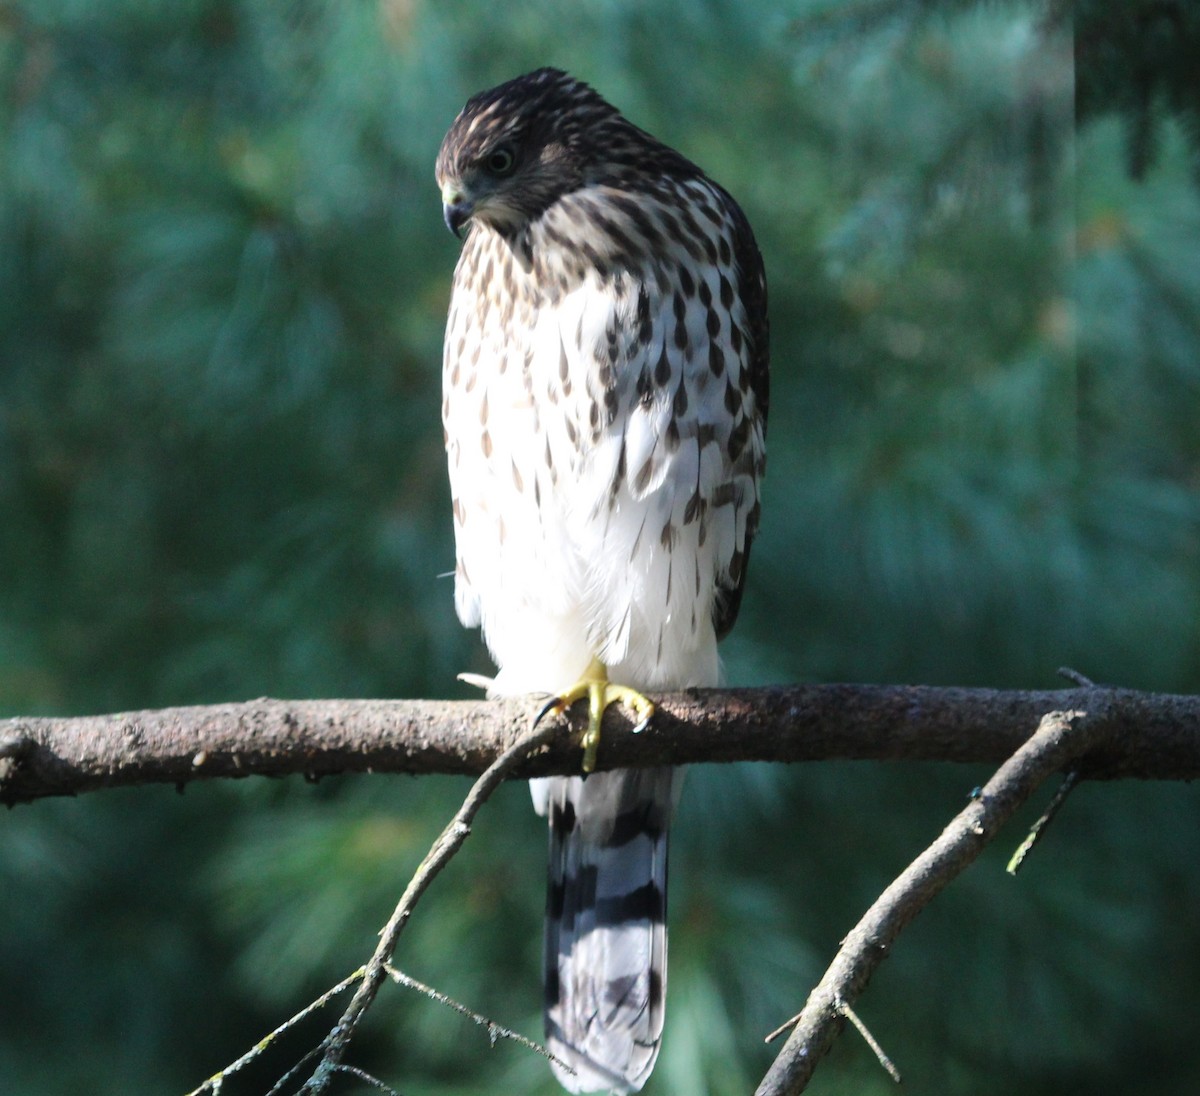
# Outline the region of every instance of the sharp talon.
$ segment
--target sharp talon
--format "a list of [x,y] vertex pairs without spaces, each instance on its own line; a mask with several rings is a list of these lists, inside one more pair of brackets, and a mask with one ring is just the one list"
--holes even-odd
[[563,703],[563,698],[556,696],[552,696],[538,712],[533,721],[531,729],[536,729],[545,717],[552,712],[560,714],[565,710]]
[[632,734],[640,734],[648,728],[655,711],[652,706],[642,717],[638,723],[632,729]]
[[655,711],[655,704],[631,687],[609,683],[605,666],[594,660],[577,684],[560,695],[551,697],[535,718],[533,726],[537,727],[549,712],[565,713],[576,701],[588,698],[588,723],[581,740],[583,752],[582,771],[585,776],[596,768],[601,737],[601,726],[605,709],[612,703],[622,702],[630,709],[637,722],[633,729],[634,733],[639,733],[647,728]]

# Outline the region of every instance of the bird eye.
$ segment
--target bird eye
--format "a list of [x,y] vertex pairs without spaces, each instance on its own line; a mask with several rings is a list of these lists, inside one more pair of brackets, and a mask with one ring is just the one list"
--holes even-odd
[[515,156],[511,148],[502,145],[493,150],[486,158],[486,167],[494,175],[502,176],[511,172],[515,165]]

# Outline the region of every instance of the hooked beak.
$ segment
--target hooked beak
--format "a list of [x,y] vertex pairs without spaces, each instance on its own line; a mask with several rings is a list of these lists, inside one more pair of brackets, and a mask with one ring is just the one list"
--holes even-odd
[[461,190],[451,185],[447,185],[442,191],[443,209],[443,216],[446,226],[457,238],[461,239],[463,228],[472,215],[474,206]]

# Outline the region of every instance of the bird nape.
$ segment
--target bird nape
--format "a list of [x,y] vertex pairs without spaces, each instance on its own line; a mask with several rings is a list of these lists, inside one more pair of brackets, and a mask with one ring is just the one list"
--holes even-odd
[[[471,97],[443,140],[436,166],[446,225],[465,239],[454,277],[444,348],[442,405],[456,538],[455,601],[463,625],[480,628],[497,668],[491,695],[590,696],[591,762],[604,706],[616,699],[639,706],[645,693],[719,684],[717,641],[734,625],[758,520],[768,396],[768,335],[764,267],[749,224],[734,199],[692,162],[630,123],[587,84],[547,67]],[[545,1030],[560,1083],[575,1092],[640,1090],[652,1070],[661,1041],[666,983],[667,835],[679,774],[670,768],[646,768],[532,781],[534,806],[549,818],[550,856],[545,932]]]

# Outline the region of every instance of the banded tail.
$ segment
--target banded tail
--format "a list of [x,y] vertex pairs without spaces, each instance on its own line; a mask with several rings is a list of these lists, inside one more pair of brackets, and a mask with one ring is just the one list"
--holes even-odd
[[575,1069],[574,1075],[553,1064],[560,1083],[571,1092],[635,1092],[643,1086],[657,1059],[663,1026],[667,965],[666,899],[668,826],[673,805],[673,768],[650,768],[532,781],[535,804],[549,822],[549,867],[544,949],[545,1021],[548,1049]]

